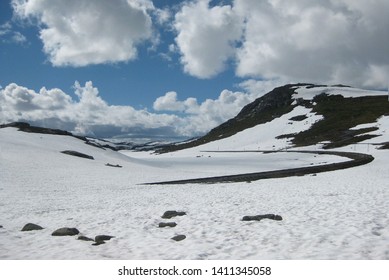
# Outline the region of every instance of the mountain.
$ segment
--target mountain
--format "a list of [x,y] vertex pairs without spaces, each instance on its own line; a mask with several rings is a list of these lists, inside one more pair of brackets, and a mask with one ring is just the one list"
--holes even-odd
[[[342,85],[331,86],[308,84],[288,84],[274,89],[243,108],[238,115],[213,129],[206,135],[190,142],[168,146],[159,150],[160,153],[170,152],[198,146],[228,138],[246,130],[256,127],[258,131],[258,139],[262,139],[265,133],[269,134],[269,129],[265,128],[265,124],[269,124],[277,119],[285,121],[276,124],[282,128],[273,126],[274,130],[284,132],[266,140],[276,142],[283,139],[288,142],[283,148],[307,146],[321,144],[324,149],[340,147],[374,138],[381,135],[377,125],[358,127],[365,124],[374,123],[381,117],[389,115],[388,93],[381,91],[372,91],[353,88]],[[258,145],[262,141],[257,141]]]

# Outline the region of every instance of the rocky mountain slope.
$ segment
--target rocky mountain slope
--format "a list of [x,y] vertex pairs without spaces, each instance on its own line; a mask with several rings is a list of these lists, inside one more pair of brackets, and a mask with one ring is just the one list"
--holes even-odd
[[[379,129],[375,124],[364,126],[364,124],[375,123],[380,117],[389,115],[389,105],[387,93],[382,91],[370,91],[353,88],[341,85],[331,86],[308,84],[289,84],[277,88],[244,107],[238,115],[217,127],[204,136],[190,142],[168,146],[158,150],[162,153],[189,148],[224,139],[250,128],[257,127],[290,114],[296,109],[305,109],[309,114],[292,115],[284,125],[291,126],[298,122],[309,122],[310,126],[303,130],[290,133],[275,135],[275,139],[286,139],[289,143],[289,147],[297,147],[313,145],[322,143],[324,149],[340,147],[374,138],[381,135],[375,132]],[[311,121],[308,116],[316,118]],[[388,143],[380,143],[384,146]]]

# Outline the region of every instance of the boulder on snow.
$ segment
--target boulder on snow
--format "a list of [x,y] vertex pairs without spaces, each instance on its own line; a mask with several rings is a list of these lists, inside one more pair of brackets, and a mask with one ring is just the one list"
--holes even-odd
[[162,216],[163,219],[170,219],[177,216],[182,216],[186,215],[186,213],[181,211],[173,211],[169,210],[171,211],[166,211]]
[[75,228],[71,228],[66,227],[55,230],[52,234],[52,236],[73,236],[79,234],[79,230]]
[[68,150],[64,150],[66,151],[62,151],[60,152],[68,155],[70,155],[75,156],[88,159],[94,160],[94,157],[89,155],[84,154],[76,151]]
[[159,223],[158,227],[160,228],[169,227],[173,227],[177,226],[177,223],[173,222],[170,222],[166,223],[162,222],[160,223]]
[[114,238],[114,236],[106,235],[96,235],[94,241],[97,243],[107,241],[113,238]]
[[261,221],[263,219],[270,219],[280,221],[282,220],[282,217],[278,215],[272,214],[266,214],[264,215],[246,216],[245,215],[242,219],[242,221]]
[[178,235],[171,238],[171,239],[178,242],[183,240],[187,238],[186,237],[185,235]]
[[44,228],[40,226],[32,223],[27,223],[22,229],[21,231],[26,231],[41,230]]

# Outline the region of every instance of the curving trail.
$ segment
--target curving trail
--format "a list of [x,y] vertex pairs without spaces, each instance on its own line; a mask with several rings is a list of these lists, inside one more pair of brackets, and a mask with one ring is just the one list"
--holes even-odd
[[207,151],[210,152],[229,152],[233,153],[240,152],[257,152],[272,153],[276,152],[293,153],[309,153],[323,155],[321,154],[330,155],[334,155],[348,158],[351,160],[342,162],[323,165],[287,169],[270,171],[230,175],[210,177],[190,179],[147,183],[144,185],[157,185],[180,184],[198,183],[207,184],[221,183],[238,182],[247,182],[265,179],[278,178],[297,176],[302,176],[306,175],[332,171],[354,167],[370,163],[375,159],[372,155],[359,153],[330,151]]

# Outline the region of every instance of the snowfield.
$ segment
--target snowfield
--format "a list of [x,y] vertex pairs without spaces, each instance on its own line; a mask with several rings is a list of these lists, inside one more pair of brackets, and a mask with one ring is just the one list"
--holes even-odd
[[[376,126],[382,136],[335,150],[372,154],[376,159],[369,164],[353,168],[305,176],[237,183],[170,185],[143,185],[151,182],[225,175],[319,165],[349,160],[338,156],[297,153],[263,153],[246,151],[291,149],[288,139],[275,139],[276,136],[305,130],[321,118],[302,107],[296,107],[293,111],[268,123],[248,129],[231,137],[191,149],[160,155],[148,152],[112,151],[93,147],[74,137],[20,132],[14,128],[0,128],[0,226],[0,259],[296,259],[389,259],[389,163],[388,150],[378,150],[375,144],[389,141],[389,117],[384,117],[365,127]],[[75,227],[85,236],[93,238],[101,234],[116,236],[105,244],[93,247],[90,242],[77,240],[77,236],[54,237],[50,234],[60,227]],[[241,221],[244,215],[272,214],[281,215],[284,220]],[[185,211],[186,215],[167,220],[160,217],[168,210]],[[62,150],[73,150],[93,156],[93,160],[62,154]],[[39,231],[21,232],[22,227],[28,223],[35,223],[45,228]],[[158,228],[159,222],[177,222],[177,227]],[[295,123],[288,119],[305,113],[308,119]],[[182,234],[187,238],[177,243],[170,238]],[[307,150],[320,150],[320,145],[303,148]],[[107,163],[123,166],[119,168],[106,166]],[[225,150],[246,152],[220,153]]]

